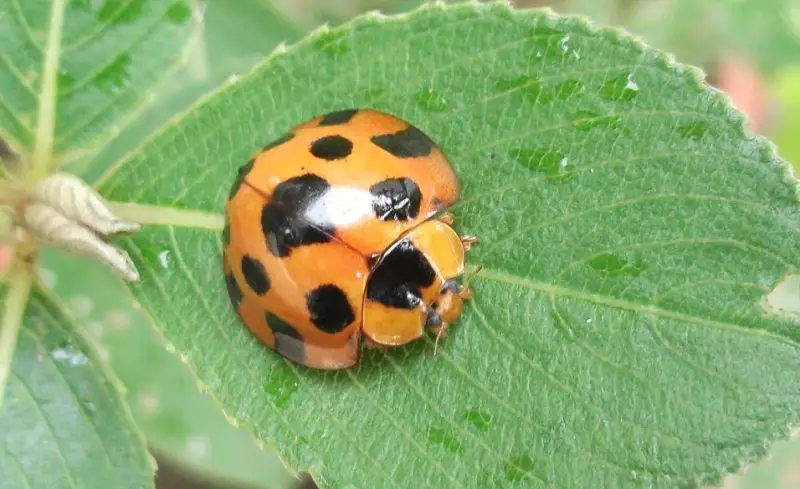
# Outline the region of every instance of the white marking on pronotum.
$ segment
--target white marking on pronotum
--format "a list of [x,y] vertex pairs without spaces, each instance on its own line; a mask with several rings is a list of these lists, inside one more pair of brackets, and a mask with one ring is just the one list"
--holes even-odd
[[33,193],[35,199],[54,208],[58,209],[63,216],[79,223],[105,236],[139,231],[140,227],[138,223],[117,218],[99,194],[80,179],[67,173],[55,173],[37,184]]
[[22,217],[26,228],[37,238],[52,245],[95,259],[109,267],[118,275],[128,280],[139,281],[139,275],[132,261],[125,251],[105,241],[97,234],[64,215],[57,209],[46,204],[38,202],[33,202],[25,206]]

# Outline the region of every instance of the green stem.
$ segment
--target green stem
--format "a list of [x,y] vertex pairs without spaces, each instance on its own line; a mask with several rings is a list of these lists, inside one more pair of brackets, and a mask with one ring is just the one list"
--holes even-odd
[[2,321],[0,325],[0,408],[2,407],[7,381],[10,374],[12,360],[25,308],[33,282],[30,267],[24,266],[18,267],[18,273],[11,275],[2,315]]
[[36,134],[30,177],[31,181],[37,181],[46,175],[52,158],[55,131],[57,84],[57,77],[59,70],[59,62],[65,3],[66,0],[53,0],[50,18],[50,22],[44,62],[37,120]]
[[163,206],[121,202],[107,201],[108,205],[116,216],[145,225],[151,226],[155,225],[202,229],[213,231],[221,231],[224,226],[224,215],[217,213]]
[[7,180],[0,179],[0,206],[9,206],[13,207],[18,205],[25,200],[26,194],[25,190],[19,185]]

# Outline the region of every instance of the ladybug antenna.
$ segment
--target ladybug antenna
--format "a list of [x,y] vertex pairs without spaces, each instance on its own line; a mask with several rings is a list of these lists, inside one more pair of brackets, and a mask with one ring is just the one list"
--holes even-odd
[[445,329],[446,329],[447,325],[446,323],[442,323],[439,328],[436,336],[433,355],[436,356],[438,352],[438,348],[439,342],[444,333]]
[[466,288],[468,288],[472,281],[480,272],[483,268],[482,264],[477,266],[467,275],[463,286]]

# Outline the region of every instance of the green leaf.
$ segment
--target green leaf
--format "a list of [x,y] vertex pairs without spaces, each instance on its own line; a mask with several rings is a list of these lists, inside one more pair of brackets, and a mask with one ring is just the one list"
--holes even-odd
[[[120,397],[118,382],[95,355],[93,348],[78,330],[79,327],[49,295],[37,290],[30,297],[18,341],[4,402],[0,412],[0,488],[121,488],[140,489],[153,487],[154,464],[125,404]],[[6,293],[5,288],[0,286],[0,301]]]
[[[711,482],[757,456],[798,421],[800,352],[798,323],[762,313],[761,299],[787,272],[800,268],[800,206],[795,182],[764,140],[746,135],[742,116],[688,68],[616,31],[593,29],[582,20],[514,10],[503,4],[432,7],[402,17],[365,16],[335,30],[322,30],[196,106],[123,161],[98,186],[113,200],[140,203],[123,209],[151,225],[124,243],[144,277],[131,289],[158,328],[227,411],[258,438],[276,446],[293,469],[310,469],[324,488],[413,487],[552,487],[685,488]],[[259,149],[303,120],[331,110],[367,106],[397,114],[427,132],[451,158],[463,184],[463,199],[454,209],[457,230],[482,238],[467,260],[483,269],[472,284],[476,296],[433,357],[433,338],[387,352],[367,351],[355,369],[324,374],[288,364],[256,342],[232,313],[223,282],[220,259],[223,205],[238,168]]]
[[97,154],[71,167],[72,171],[79,171],[88,180],[94,180],[113,162],[118,160],[161,126],[172,116],[186,109],[203,95],[218,86],[231,76],[245,72],[271,52],[279,43],[294,41],[299,38],[298,30],[263,0],[238,0],[234,3],[210,2],[204,6],[201,41],[190,51],[186,65],[175,71],[162,82],[157,91],[147,93],[154,100],[148,107],[144,108],[124,131]]
[[260,450],[246,431],[232,427],[223,415],[218,404],[198,391],[195,379],[177,357],[169,353],[143,313],[135,307],[120,280],[100,265],[60,253],[48,253],[44,258],[44,274],[51,283],[53,291],[64,300],[71,313],[80,323],[126,388],[125,398],[136,421],[154,452],[200,473],[204,477],[221,478],[276,489],[287,487],[290,478],[277,456],[270,449]]
[[[109,363],[126,387],[126,398],[137,424],[144,433],[153,452],[204,476],[276,489],[287,486],[291,478],[272,450],[259,448],[248,432],[231,426],[222,413],[218,404],[198,391],[196,381],[177,357],[169,354],[142,312],[134,308],[127,292],[118,279],[96,264],[57,253],[47,253],[44,257],[46,276],[53,279],[53,291],[63,298],[108,358]],[[203,7],[202,37],[189,53],[187,63],[167,76],[155,91],[147,94],[154,102],[141,110],[123,131],[99,152],[69,167],[87,180],[92,179],[162,125],[172,115],[180,112],[234,73],[245,71],[282,41],[297,39],[298,33],[269,6],[258,0],[240,0],[234,4],[211,2]]]
[[103,145],[118,132],[135,110],[140,107],[153,84],[178,63],[193,27],[191,5],[185,0],[0,0],[0,132],[18,148],[35,149],[35,158],[49,158],[51,152],[62,156],[74,150],[86,151],[90,148]]

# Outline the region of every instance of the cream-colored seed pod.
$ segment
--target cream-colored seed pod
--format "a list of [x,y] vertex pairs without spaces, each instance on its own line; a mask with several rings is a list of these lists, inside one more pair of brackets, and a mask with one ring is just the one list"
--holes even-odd
[[79,223],[105,236],[139,231],[140,227],[138,223],[118,218],[113,213],[99,194],[82,180],[72,175],[65,173],[56,173],[38,183],[32,192],[35,199],[54,208],[58,209],[63,216]]
[[38,239],[44,242],[94,259],[108,266],[118,275],[130,281],[139,281],[139,275],[132,261],[126,252],[107,242],[100,236],[80,223],[68,217],[54,207],[40,202],[33,202],[26,205],[22,212],[22,220],[26,229]]

